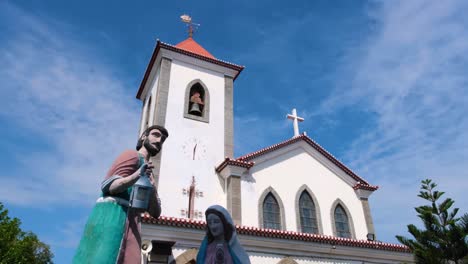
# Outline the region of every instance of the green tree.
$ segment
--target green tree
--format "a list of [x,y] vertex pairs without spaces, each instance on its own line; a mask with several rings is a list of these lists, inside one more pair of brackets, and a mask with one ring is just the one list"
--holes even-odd
[[22,231],[20,227],[21,221],[17,218],[11,219],[8,215],[8,210],[4,208],[3,204],[0,202],[0,264],[9,264],[13,263],[22,264],[30,263],[37,264],[47,264],[52,263],[53,254],[52,253],[49,246],[39,240],[35,233]]
[[410,248],[415,256],[417,263],[431,264],[450,263],[468,263],[468,214],[458,218],[456,216],[459,210],[458,208],[450,209],[454,203],[453,199],[448,198],[441,202],[438,201],[445,193],[435,190],[437,184],[433,183],[430,179],[422,180],[421,190],[418,196],[430,202],[430,204],[421,206],[415,208],[419,218],[423,221],[424,229],[419,229],[413,224],[408,225],[408,231],[415,239],[409,239],[402,236],[395,236],[399,241]]

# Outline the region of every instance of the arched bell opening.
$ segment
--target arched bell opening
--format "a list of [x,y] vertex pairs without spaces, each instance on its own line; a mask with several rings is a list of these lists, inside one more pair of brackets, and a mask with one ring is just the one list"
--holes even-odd
[[205,90],[199,83],[195,83],[190,89],[190,93],[188,114],[197,116],[202,117],[204,112],[205,102]]
[[210,107],[210,95],[209,91],[204,83],[199,79],[195,79],[186,86],[184,110],[184,117],[188,119],[209,123]]

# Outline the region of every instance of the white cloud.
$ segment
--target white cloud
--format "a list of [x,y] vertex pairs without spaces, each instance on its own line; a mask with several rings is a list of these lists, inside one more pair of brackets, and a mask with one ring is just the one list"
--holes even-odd
[[13,17],[17,31],[0,45],[0,75],[3,87],[0,93],[0,103],[5,111],[0,112],[0,116],[11,121],[15,119],[16,128],[38,141],[47,143],[47,150],[35,152],[26,146],[18,145],[18,152],[9,154],[17,157],[18,163],[11,165],[22,169],[17,172],[0,174],[2,181],[0,188],[0,199],[9,203],[35,206],[53,203],[67,203],[71,201],[89,204],[98,194],[98,186],[113,159],[125,148],[133,148],[137,137],[137,128],[140,107],[134,97],[134,89],[127,89],[123,80],[111,73],[97,52],[93,51],[70,38],[68,26],[38,18],[4,2],[2,7],[7,9],[11,24]]
[[467,1],[380,1],[378,10],[372,10],[370,14],[377,22],[377,29],[359,51],[347,57],[352,59],[343,62],[344,68],[351,69],[352,80],[346,87],[339,83],[334,92],[321,106],[319,113],[323,115],[338,113],[351,107],[365,110],[375,118],[375,122],[367,131],[353,142],[344,160],[354,169],[371,182],[383,186],[371,199],[377,232],[384,233],[384,240],[392,240],[395,234],[406,234],[406,225],[409,219],[416,222],[413,207],[424,202],[416,197],[422,179],[431,178],[438,182],[440,189],[446,191],[446,196],[454,198],[456,202],[455,206],[461,207],[464,212],[468,211],[465,192],[468,187],[467,169],[468,151],[468,76],[466,72],[468,60],[468,19],[464,13],[468,6]]

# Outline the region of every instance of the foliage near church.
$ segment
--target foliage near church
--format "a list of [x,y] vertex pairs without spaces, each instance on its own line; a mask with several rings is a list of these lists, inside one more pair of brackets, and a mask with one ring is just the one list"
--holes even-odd
[[45,264],[52,263],[53,254],[52,253],[49,246],[39,240],[35,233],[22,231],[20,227],[21,221],[17,218],[11,219],[8,215],[8,210],[3,208],[5,207],[0,202],[0,264],[12,264],[10,263],[25,264]]
[[445,193],[435,189],[437,184],[428,179],[422,181],[421,191],[418,196],[430,202],[430,204],[420,206],[415,208],[419,218],[423,221],[424,229],[419,229],[413,224],[408,225],[408,231],[415,239],[411,239],[401,236],[395,236],[399,241],[410,248],[414,253],[417,263],[433,264],[448,263],[468,263],[468,212],[461,217],[456,217],[459,210],[458,208],[450,209],[454,203],[453,199],[448,198],[441,202],[438,201]]

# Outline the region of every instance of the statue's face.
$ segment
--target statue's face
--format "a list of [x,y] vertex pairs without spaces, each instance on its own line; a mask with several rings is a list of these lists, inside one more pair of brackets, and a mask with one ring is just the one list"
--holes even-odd
[[224,228],[222,220],[215,214],[209,214],[207,217],[207,222],[209,230],[215,239],[216,240],[220,240],[224,239]]
[[144,146],[147,150],[150,155],[150,156],[154,156],[159,153],[162,147],[162,145],[165,139],[164,135],[157,129],[152,129],[149,134],[144,141]]

